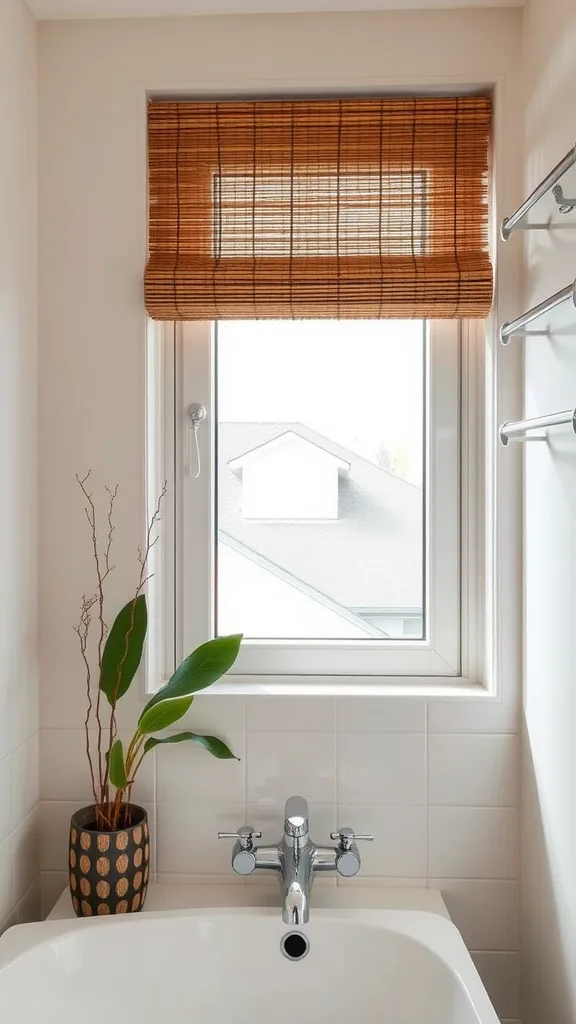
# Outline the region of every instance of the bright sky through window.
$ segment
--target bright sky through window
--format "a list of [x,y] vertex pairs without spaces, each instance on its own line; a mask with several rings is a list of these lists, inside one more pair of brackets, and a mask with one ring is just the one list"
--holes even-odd
[[220,422],[300,422],[379,465],[387,455],[410,481],[422,486],[423,418],[423,324],[420,320],[340,321],[330,320],[264,321],[225,321],[218,324],[218,418]]
[[307,321],[223,321],[217,328],[218,496],[218,577],[216,617],[219,634],[240,629],[247,637],[289,639],[384,639],[423,636],[423,487],[425,342],[423,321]]

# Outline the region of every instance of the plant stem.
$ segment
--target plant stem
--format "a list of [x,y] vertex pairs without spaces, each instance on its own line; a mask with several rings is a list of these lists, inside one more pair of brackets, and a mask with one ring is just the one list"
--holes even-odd
[[[91,531],[92,548],[97,580],[97,588],[95,600],[98,607],[99,634],[98,641],[98,668],[101,669],[104,644],[107,635],[108,629],[104,616],[104,582],[114,567],[110,565],[110,555],[114,528],[112,521],[115,500],[118,490],[117,486],[113,492],[108,489],[110,499],[108,513],[108,540],[103,562],[102,564],[98,541],[97,518],[95,505],[91,492],[86,488],[86,483],[90,475],[90,470],[84,478],[76,477],[86,501],[85,512]],[[100,712],[101,691],[99,687],[96,702],[95,715],[98,728],[98,738],[97,742],[98,756],[98,771],[101,801],[104,802],[105,773],[103,766],[103,759],[102,742],[103,730]]]
[[[147,530],[144,552],[139,549],[138,554],[141,569],[137,588],[133,601],[130,625],[125,637],[125,646],[123,655],[117,670],[117,680],[115,690],[112,696],[108,747],[110,751],[117,732],[116,723],[116,710],[119,690],[122,677],[122,671],[128,654],[130,638],[134,628],[136,602],[146,583],[150,577],[145,574],[151,550],[157,542],[158,536],[153,538],[152,534],[160,516],[161,504],[167,490],[167,482],[165,481],[157,502],[156,508],[150,520]],[[108,779],[108,766],[107,764],[104,780],[107,785]]]
[[[97,656],[100,683],[103,656],[108,630],[104,615],[104,583],[114,567],[110,560],[114,532],[113,513],[119,485],[112,490],[106,487],[109,498],[107,519],[108,529],[106,545],[102,552],[99,545],[96,506],[87,485],[91,470],[82,478],[75,476],[86,502],[85,513],[90,530],[97,585],[95,595],[90,598],[82,597],[80,623],[76,628],[86,675],[87,711],[84,723],[85,733],[85,747],[89,766],[97,827],[103,830],[117,827],[125,797],[129,805],[134,778],[145,754],[139,757],[145,738],[137,729],[128,749],[126,758],[127,786],[116,791],[111,800],[109,766],[110,751],[117,735],[117,705],[123,670],[129,651],[130,639],[134,629],[136,602],[149,578],[147,567],[151,550],[158,541],[158,536],[153,537],[154,529],[160,519],[161,503],[167,492],[167,481],[163,486],[147,530],[145,548],[138,550],[140,574],[133,602],[130,625],[125,637],[124,653],[117,669],[117,680],[110,704],[109,720],[104,726],[101,710],[101,690],[99,684],[95,701],[92,692],[92,674],[87,652],[89,631],[92,620],[91,610],[95,605],[98,625]],[[95,767],[90,738],[90,722],[93,714],[97,724],[97,772]],[[104,750],[104,733],[108,732],[108,750]]]

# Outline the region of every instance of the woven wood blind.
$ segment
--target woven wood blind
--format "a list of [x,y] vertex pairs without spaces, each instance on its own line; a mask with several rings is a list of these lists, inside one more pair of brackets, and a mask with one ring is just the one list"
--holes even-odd
[[491,99],[484,97],[364,99],[220,103],[154,101],[149,104],[149,260],[145,277],[146,307],[151,318],[177,320],[263,318],[432,318],[485,317],[492,302],[492,273],[487,248],[489,147],[491,128]]

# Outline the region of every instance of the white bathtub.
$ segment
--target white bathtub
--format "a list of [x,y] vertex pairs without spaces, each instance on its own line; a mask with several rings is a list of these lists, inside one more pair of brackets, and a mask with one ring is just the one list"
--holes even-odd
[[436,914],[411,910],[344,910],[312,909],[310,924],[299,930],[309,941],[309,951],[303,959],[290,962],[281,951],[281,941],[288,931],[276,908],[205,908],[152,913],[113,919],[51,921],[13,928],[0,939],[0,1021],[15,1024],[156,1024],[252,1024],[256,1021],[277,1024],[487,1024],[497,1024],[497,1018],[460,935],[453,923]]

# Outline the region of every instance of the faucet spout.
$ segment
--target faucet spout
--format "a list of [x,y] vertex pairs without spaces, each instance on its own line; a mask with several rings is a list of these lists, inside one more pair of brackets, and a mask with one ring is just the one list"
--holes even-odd
[[280,873],[283,892],[283,910],[282,914],[284,923],[291,925],[302,925],[309,921],[309,894],[312,883],[314,846],[310,839],[309,832],[308,805],[304,798],[296,796],[286,801],[285,812],[284,835],[279,848]]
[[308,923],[309,919],[309,904],[307,892],[298,881],[294,880],[285,891],[282,914],[283,922],[288,925],[299,926]]

